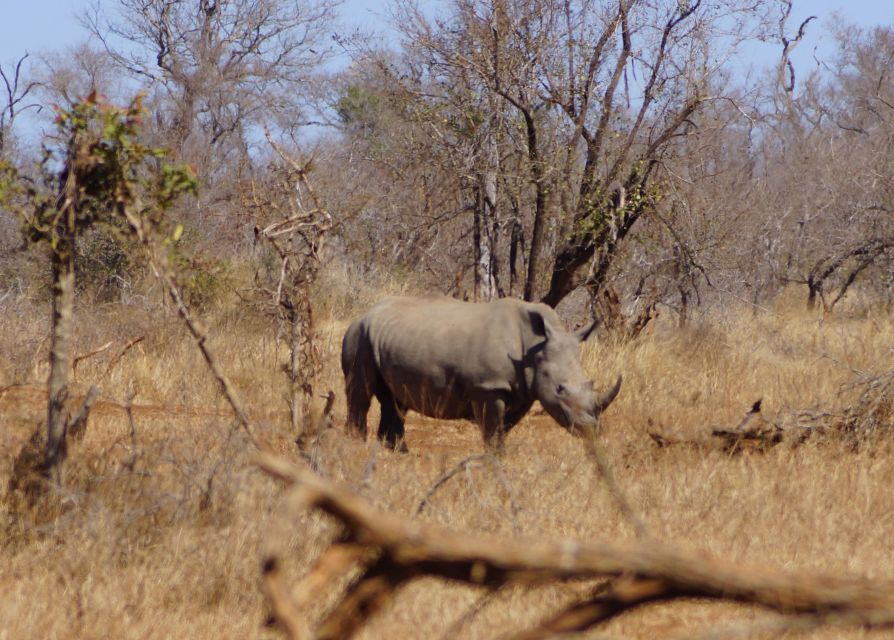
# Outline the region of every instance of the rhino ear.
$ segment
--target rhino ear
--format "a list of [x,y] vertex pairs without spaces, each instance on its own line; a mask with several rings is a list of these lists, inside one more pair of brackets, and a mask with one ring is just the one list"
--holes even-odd
[[581,343],[587,340],[600,323],[599,319],[594,317],[593,322],[575,331],[575,334]]
[[532,329],[535,335],[542,336],[548,340],[552,337],[553,331],[549,324],[540,312],[531,310],[533,311],[529,311],[529,317]]

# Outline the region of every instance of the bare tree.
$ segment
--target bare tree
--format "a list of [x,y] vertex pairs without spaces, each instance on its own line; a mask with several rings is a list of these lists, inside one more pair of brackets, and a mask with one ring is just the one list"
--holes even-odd
[[239,183],[251,175],[251,146],[261,140],[261,128],[268,124],[277,136],[281,130],[293,130],[308,121],[306,107],[314,74],[332,52],[324,38],[340,0],[313,0],[302,2],[273,0],[118,0],[101,6],[113,8],[107,12],[97,3],[81,20],[121,70],[148,92],[147,105],[154,114],[149,124],[156,141],[175,150],[180,158],[196,167],[207,199],[194,208],[203,226],[228,223],[227,213],[238,215]]
[[[414,268],[418,275],[462,296],[463,276],[471,270],[470,249],[473,230],[468,218],[477,205],[474,166],[477,135],[468,121],[445,106],[427,103],[416,90],[422,83],[420,66],[380,52],[377,56],[357,62],[337,78],[333,102],[343,136],[333,143],[339,162],[340,192],[354,194],[343,206],[359,210],[354,216],[340,216],[340,232],[346,247],[365,271],[382,267],[394,272],[394,266]],[[407,77],[410,88],[399,82],[398,75]]]
[[894,58],[894,31],[890,27],[865,30],[841,24],[835,35],[838,45],[837,58],[822,75],[809,75],[800,93],[794,93],[794,71],[786,55],[803,34],[806,20],[794,38],[781,37],[785,45],[780,66],[777,105],[782,103],[772,128],[784,143],[768,148],[767,155],[777,176],[773,189],[783,214],[780,218],[784,244],[773,261],[780,280],[806,285],[808,308],[820,303],[826,311],[835,307],[858,281],[875,272],[877,280],[889,280],[894,254],[894,226],[891,221],[894,193],[890,187],[894,171],[891,143],[894,132],[894,85],[889,68]]
[[105,96],[108,100],[118,100],[134,93],[127,85],[113,59],[108,53],[85,42],[68,47],[63,50],[42,55],[42,65],[38,70],[41,101],[46,104],[55,104],[65,107],[73,105],[92,93]]
[[[578,179],[574,181],[573,212],[569,233],[559,246],[544,301],[554,305],[584,280],[579,269],[590,262],[587,280],[597,288],[603,282],[619,246],[635,224],[662,197],[654,182],[664,163],[675,154],[676,138],[686,133],[687,123],[709,102],[723,95],[725,88],[721,83],[722,62],[746,39],[766,33],[771,7],[770,3],[656,3],[620,2],[615,10],[603,15],[603,21],[585,21],[566,43],[568,72],[549,79],[549,93],[575,126],[573,140],[584,148],[585,160]],[[579,16],[566,9],[568,25],[578,24]],[[574,45],[578,42],[592,43],[582,56]],[[630,87],[630,75],[643,74],[637,86]],[[719,37],[725,25],[727,36]]]
[[3,82],[3,102],[0,111],[0,157],[7,150],[9,134],[17,117],[21,112],[30,108],[40,109],[40,105],[33,101],[32,94],[39,84],[36,80],[27,81],[24,74],[24,64],[28,57],[27,52],[17,60],[11,69],[5,69],[0,63],[0,78]]
[[286,371],[290,385],[289,403],[292,429],[299,438],[311,435],[311,406],[320,365],[319,347],[315,336],[312,292],[322,261],[322,254],[327,234],[332,226],[332,219],[310,182],[311,160],[301,161],[271,140],[268,133],[268,140],[280,160],[271,170],[265,180],[253,185],[246,201],[256,218],[255,234],[258,240],[266,242],[276,254],[278,264],[270,283],[264,282],[259,269],[255,279],[258,287],[272,303],[276,317],[284,321],[288,328],[290,357]]
[[726,95],[723,65],[744,40],[768,34],[775,5],[769,2],[600,2],[528,0],[452,0],[445,18],[432,19],[410,2],[398,2],[396,25],[406,39],[405,55],[390,67],[395,94],[402,89],[404,99],[431,116],[422,131],[433,139],[455,141],[471,126],[476,144],[452,147],[457,156],[470,161],[453,163],[472,176],[485,176],[483,192],[494,196],[495,228],[504,237],[493,245],[511,273],[516,267],[519,246],[524,239],[526,270],[522,295],[555,305],[583,283],[600,290],[626,236],[642,216],[653,209],[663,195],[664,166],[675,157],[694,117],[707,105]]

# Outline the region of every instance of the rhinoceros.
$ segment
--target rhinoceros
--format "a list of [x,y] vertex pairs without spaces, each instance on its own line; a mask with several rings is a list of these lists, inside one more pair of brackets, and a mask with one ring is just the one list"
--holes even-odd
[[403,441],[405,416],[408,410],[439,419],[466,419],[477,423],[487,446],[500,450],[506,433],[521,420],[536,400],[562,426],[572,432],[577,428],[594,426],[600,413],[612,402],[620,390],[621,376],[606,394],[597,394],[580,365],[580,344],[595,328],[596,322],[575,333],[567,332],[555,310],[545,305],[507,298],[485,303],[471,303],[445,297],[391,297],[380,301],[350,325],[343,339],[341,363],[345,377],[348,414],[348,430],[365,439],[367,414],[374,395],[382,407],[377,437],[392,449]]

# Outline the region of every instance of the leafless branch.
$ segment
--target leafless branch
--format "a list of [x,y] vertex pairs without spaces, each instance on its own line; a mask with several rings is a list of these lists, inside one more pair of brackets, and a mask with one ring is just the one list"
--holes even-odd
[[[792,0],[783,0],[783,4],[785,8],[779,24],[779,34],[783,47],[778,72],[780,85],[786,93],[790,94],[794,91],[795,83],[795,71],[790,59],[791,53],[794,49],[801,41],[806,33],[806,27],[812,20],[816,20],[818,16],[810,16],[803,21],[799,27],[797,34],[791,39],[785,35],[785,24],[791,12],[793,4]],[[788,73],[788,81],[785,76],[786,70]]]
[[133,347],[142,342],[145,338],[145,336],[138,336],[127,341],[116,355],[110,359],[102,378],[108,377],[113,369],[128,351]]
[[122,205],[122,213],[138,241],[146,250],[152,271],[170,298],[200,351],[210,371],[218,383],[222,394],[230,406],[238,423],[255,446],[259,446],[253,427],[234,387],[224,372],[209,344],[207,332],[193,316],[185,301],[167,262],[166,254],[159,250],[153,237],[141,217],[135,211],[140,207]]
[[109,348],[113,343],[113,341],[109,341],[104,345],[92,351],[82,354],[78,355],[73,358],[72,365],[72,372],[75,373],[79,363],[84,360],[92,357],[101,353]]

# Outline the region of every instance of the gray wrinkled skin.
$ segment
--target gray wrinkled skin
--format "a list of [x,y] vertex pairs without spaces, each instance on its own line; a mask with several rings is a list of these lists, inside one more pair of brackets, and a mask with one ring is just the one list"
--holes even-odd
[[393,297],[382,300],[349,326],[342,343],[342,369],[345,374],[349,430],[365,438],[366,419],[373,395],[382,405],[378,437],[393,448],[403,438],[405,413],[410,410],[435,418],[472,420],[479,425],[486,443],[499,449],[505,435],[525,415],[536,399],[561,426],[571,431],[595,425],[599,415],[619,392],[621,378],[609,392],[601,396],[595,393],[580,364],[580,342],[588,336],[596,324],[575,334],[566,331],[554,310],[546,305],[506,298],[488,303],[470,303],[444,297],[414,298]]

